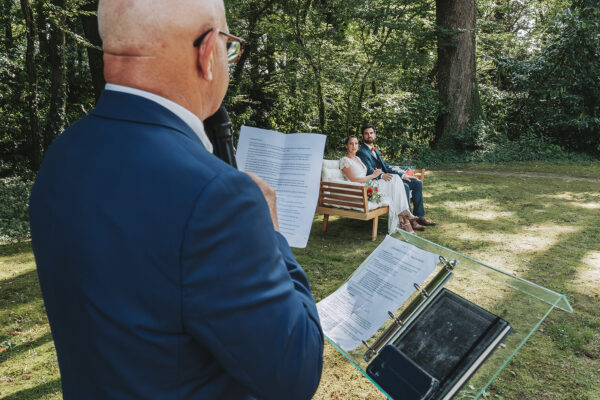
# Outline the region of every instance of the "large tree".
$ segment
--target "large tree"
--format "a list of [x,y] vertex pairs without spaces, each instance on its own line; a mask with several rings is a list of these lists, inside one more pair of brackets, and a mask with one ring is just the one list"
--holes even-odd
[[65,23],[65,15],[64,10],[65,4],[65,0],[52,0],[52,4],[57,8],[54,11],[50,29],[50,34],[48,50],[48,60],[50,68],[50,103],[43,141],[44,150],[47,150],[51,142],[61,133],[65,126],[66,114],[66,88],[65,84],[66,80],[65,53],[65,33],[62,27]]
[[22,126],[23,135],[26,139],[27,148],[30,164],[30,168],[36,172],[41,164],[42,155],[41,148],[40,131],[38,95],[38,77],[35,64],[35,58],[36,48],[35,44],[36,34],[36,28],[34,20],[34,14],[29,0],[20,0],[22,11],[25,19],[26,33],[26,49],[25,68],[27,76],[27,83],[25,95],[27,106],[27,113],[28,117],[26,123]]
[[436,0],[436,20],[438,31],[438,57],[436,69],[437,75],[437,82],[442,109],[437,121],[433,144],[439,146],[461,147],[465,144],[461,136],[472,121],[477,119],[481,113],[476,77],[476,47],[475,43],[476,21],[476,0]]
[[105,84],[103,72],[103,54],[101,50],[102,42],[98,30],[97,16],[94,14],[98,7],[98,0],[84,0],[80,10],[82,10],[81,17],[82,24],[86,39],[95,47],[87,46],[87,50],[90,70],[93,86],[94,93],[97,101],[98,100]]

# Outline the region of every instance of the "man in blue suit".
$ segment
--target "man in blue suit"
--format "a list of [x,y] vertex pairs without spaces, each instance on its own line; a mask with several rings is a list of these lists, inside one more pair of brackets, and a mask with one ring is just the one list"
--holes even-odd
[[408,175],[404,171],[397,167],[391,167],[385,161],[382,154],[374,145],[376,137],[374,126],[370,124],[365,124],[362,128],[362,135],[363,143],[356,153],[367,168],[367,175],[372,174],[375,169],[380,169],[384,172],[377,179],[392,180],[392,174],[397,174],[402,178],[406,192],[407,198],[410,199],[410,193],[412,190],[413,214],[419,218],[411,222],[413,230],[424,230],[426,226],[434,226],[436,223],[426,218],[423,202],[422,188],[422,184],[420,180],[413,176]]
[[30,209],[32,241],[42,292],[56,348],[65,399],[309,399],[319,384],[322,366],[323,337],[316,308],[305,273],[294,258],[284,237],[278,232],[274,190],[258,178],[239,172],[214,156],[202,122],[221,105],[228,83],[228,62],[236,62],[241,50],[227,30],[222,0],[185,0],[154,2],[143,0],[101,0],[98,12],[100,33],[102,37],[107,85],[95,109],[60,135],[47,153],[31,194]]

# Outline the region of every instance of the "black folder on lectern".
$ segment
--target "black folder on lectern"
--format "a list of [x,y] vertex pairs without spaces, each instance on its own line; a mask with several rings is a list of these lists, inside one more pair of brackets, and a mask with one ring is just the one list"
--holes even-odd
[[398,337],[382,349],[367,369],[367,374],[394,399],[444,400],[451,399],[511,330],[510,325],[504,320],[450,291],[444,288],[435,297]]

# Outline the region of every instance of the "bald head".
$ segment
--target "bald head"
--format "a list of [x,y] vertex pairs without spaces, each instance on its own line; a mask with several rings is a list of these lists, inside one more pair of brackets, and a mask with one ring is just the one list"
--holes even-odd
[[181,40],[183,45],[191,43],[198,35],[210,27],[216,26],[224,20],[224,12],[222,2],[217,0],[99,0],[98,17],[99,32],[102,39],[104,52],[117,55],[157,55],[169,48],[181,46],[177,41]]
[[103,44],[105,78],[107,82],[133,87],[161,95],[185,107],[203,119],[216,110],[224,95],[228,81],[226,64],[225,53],[225,42],[217,39],[218,31],[208,35],[201,46],[194,48],[193,43],[196,38],[211,28],[227,31],[223,4],[221,0],[99,0],[98,19],[99,31]]

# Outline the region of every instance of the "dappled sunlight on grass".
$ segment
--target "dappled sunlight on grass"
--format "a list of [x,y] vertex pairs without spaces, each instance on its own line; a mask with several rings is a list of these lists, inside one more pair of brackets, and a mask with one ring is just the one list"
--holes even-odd
[[0,244],[0,397],[7,400],[18,399],[61,399],[59,373],[55,350],[41,296],[30,242]]
[[494,202],[488,199],[478,199],[480,200],[462,201],[447,201],[443,203],[444,207],[451,209],[453,213],[466,219],[488,220],[492,220],[506,217],[510,217],[514,215],[514,211],[506,211],[505,208],[498,205]]
[[589,251],[583,258],[582,263],[582,267],[579,269],[573,282],[573,289],[583,294],[594,294],[600,297],[600,250],[598,251]]
[[[490,388],[490,399],[513,399],[536,400],[545,396],[552,400],[575,399],[600,399],[600,318],[598,308],[600,294],[600,182],[569,181],[544,177],[505,177],[499,174],[481,175],[437,171],[427,173],[424,188],[427,216],[439,223],[417,235],[535,283],[565,294],[575,310],[573,314],[554,311]],[[57,361],[40,294],[30,242],[0,244],[0,346],[8,349],[0,354],[0,399],[60,399],[60,384]],[[331,216],[326,233],[321,231],[323,216],[318,213],[314,219],[308,246],[304,249],[293,249],[294,254],[309,276],[312,291],[317,301],[327,296],[345,281],[384,238],[387,231],[387,217],[380,218],[377,241],[370,242],[371,222]],[[323,377],[315,400],[385,399],[332,345],[326,344]],[[449,286],[464,288],[469,296],[499,315],[514,299],[514,294],[494,289],[494,281],[474,287],[468,281],[458,278],[450,281]]]
[[29,243],[20,243],[22,244],[0,245],[0,281],[14,278],[30,270],[35,269],[35,261]]
[[583,193],[563,192],[563,193],[543,195],[539,197],[555,200],[558,200],[571,207],[587,209],[593,210],[600,209],[600,195],[596,193]]
[[498,232],[497,230],[491,230],[487,232],[474,229],[466,223],[460,222],[456,223],[445,224],[444,228],[455,236],[465,241],[481,241],[494,244],[501,245],[502,250],[518,253],[525,253],[546,251],[561,239],[562,235],[575,233],[579,231],[578,227],[568,226],[563,226],[549,223],[538,225],[520,227],[517,233]]
[[387,398],[383,395],[340,353],[325,339],[323,373],[319,389],[313,399],[318,400],[326,400],[337,399],[341,400],[352,399],[383,399]]
[[519,253],[540,252],[547,251],[559,241],[565,235],[574,234],[580,231],[578,227],[554,224],[552,223],[544,223],[544,224],[528,226],[523,227],[523,234],[507,235],[507,241],[509,244],[507,250]]

